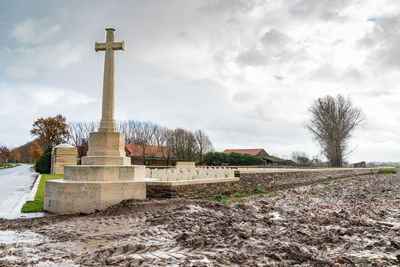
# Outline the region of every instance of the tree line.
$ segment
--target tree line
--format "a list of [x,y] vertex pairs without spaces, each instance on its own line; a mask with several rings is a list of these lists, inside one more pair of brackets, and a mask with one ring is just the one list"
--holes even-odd
[[[170,129],[151,122],[146,122],[131,120],[117,122],[117,131],[125,134],[125,140],[126,144],[132,144],[140,146],[139,150],[144,160],[146,158],[148,146],[156,146],[160,147],[160,151],[164,159],[168,160],[172,159],[184,161],[196,161],[201,159],[206,153],[214,151],[213,145],[208,135],[202,130],[191,131],[183,128]],[[70,122],[68,125],[70,136],[69,140],[71,144],[79,148],[78,152],[81,156],[85,156],[88,148],[88,141],[90,133],[97,131],[100,122]],[[162,149],[167,147],[170,149]]]
[[[170,129],[151,122],[147,122],[128,120],[126,121],[117,121],[117,130],[125,135],[126,144],[133,144],[138,146],[144,160],[148,156],[148,146],[158,146],[163,158],[168,160],[195,161],[200,160],[206,153],[214,151],[213,145],[208,135],[202,130],[191,131],[183,128]],[[0,148],[0,160],[7,161],[12,159],[12,154],[15,161],[28,162],[37,161],[44,154],[51,151],[51,148],[62,143],[69,143],[77,147],[79,157],[86,156],[90,133],[98,131],[99,122],[71,122],[67,123],[66,118],[60,115],[54,117],[40,118],[35,121],[32,128],[31,133],[36,139],[12,150],[13,154],[6,146]]]
[[[364,121],[364,116],[359,108],[355,107],[350,99],[338,94],[338,97],[327,96],[316,99],[309,109],[311,115],[306,127],[311,133],[314,139],[319,144],[322,153],[333,167],[339,167],[343,165],[344,157],[350,153],[349,142],[353,132]],[[172,129],[150,122],[129,120],[117,122],[118,131],[125,134],[126,143],[138,145],[143,156],[146,157],[146,149],[150,146],[167,147],[171,149],[161,149],[163,158],[169,159],[173,158],[177,160],[196,161],[200,160],[208,153],[214,151],[213,145],[207,134],[201,130],[192,131],[180,128]],[[54,117],[40,118],[34,122],[31,133],[36,139],[18,148],[12,150],[4,146],[0,146],[0,161],[6,162],[10,160],[26,162],[31,162],[45,152],[50,151],[52,147],[64,142],[69,142],[78,148],[79,157],[85,156],[88,148],[89,133],[97,131],[99,122],[73,122],[67,123],[65,117],[58,115]],[[291,156],[295,162],[305,166],[314,163],[303,153],[296,153]],[[215,155],[215,161],[227,161],[225,158],[221,160],[222,155]]]

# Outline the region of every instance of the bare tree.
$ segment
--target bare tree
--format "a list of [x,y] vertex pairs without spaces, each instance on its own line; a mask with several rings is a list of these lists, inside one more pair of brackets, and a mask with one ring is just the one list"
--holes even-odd
[[[132,144],[136,145],[136,154],[139,154],[144,164],[148,160],[153,159],[161,154],[164,159],[167,160],[167,165],[172,159],[187,160],[200,160],[206,153],[214,151],[213,145],[209,138],[204,131],[198,130],[194,132],[180,128],[174,129],[170,129],[151,122],[145,122],[131,120],[127,121],[117,121],[117,131],[125,134],[125,140],[126,144]],[[87,143],[90,133],[96,131],[98,127],[98,122],[71,122],[69,125],[69,130],[71,133],[70,142],[75,146],[82,149],[86,148],[85,152],[79,153],[82,156],[86,155],[87,147]],[[149,146],[158,146],[158,151],[153,148],[149,150]]]
[[174,152],[174,155],[177,160],[196,160],[196,141],[193,133],[187,130],[180,128],[176,128],[178,129],[168,131],[168,144]]
[[354,129],[364,120],[364,116],[359,108],[354,107],[350,99],[340,95],[336,97],[328,96],[315,100],[309,109],[311,116],[310,122],[306,125],[307,129],[311,132],[314,138],[320,145],[323,153],[329,161],[331,166],[336,167],[341,167],[343,164],[343,157],[349,153],[348,142]]
[[129,122],[127,121],[117,121],[117,131],[121,133],[125,134],[125,143],[128,144],[130,143],[129,136]]
[[71,122],[69,123],[68,124],[68,128],[70,133],[70,137],[69,141],[76,147],[77,147],[78,153],[78,157],[81,157],[86,156],[88,148],[88,142],[90,133],[95,132],[98,128],[100,123],[96,122]]
[[197,147],[198,159],[200,159],[206,154],[214,151],[213,145],[208,136],[203,130],[197,130],[194,132],[194,136],[196,143]]
[[174,156],[172,150],[168,145],[168,134],[169,130],[165,127],[160,127],[158,128],[157,128],[154,134],[154,138],[155,144],[156,145],[158,146],[162,156],[167,162],[167,165],[169,165],[170,161],[173,160]]
[[306,166],[311,165],[311,160],[310,160],[308,155],[304,152],[303,152],[296,151],[292,152],[292,157],[291,157],[293,161],[302,166]]
[[69,122],[68,125],[68,129],[70,133],[70,137],[69,142],[76,147],[78,147],[82,145],[82,139],[84,138],[84,134],[82,126],[83,123],[81,122]]

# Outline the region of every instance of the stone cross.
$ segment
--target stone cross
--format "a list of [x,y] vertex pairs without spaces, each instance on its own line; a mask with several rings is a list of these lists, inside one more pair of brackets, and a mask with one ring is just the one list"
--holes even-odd
[[103,84],[102,109],[102,116],[98,132],[116,132],[116,126],[114,118],[114,57],[114,50],[125,50],[125,45],[124,41],[120,42],[114,42],[114,33],[115,29],[111,28],[106,28],[106,43],[95,43],[95,51],[105,51],[104,77]]

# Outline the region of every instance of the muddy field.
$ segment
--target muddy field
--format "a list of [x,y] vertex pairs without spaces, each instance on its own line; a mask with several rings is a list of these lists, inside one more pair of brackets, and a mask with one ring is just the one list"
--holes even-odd
[[185,265],[190,266],[254,266],[259,265],[282,266],[299,265],[310,266],[399,265],[400,254],[400,175],[370,175],[350,179],[327,182],[311,186],[306,186],[277,192],[253,201],[229,203],[227,204],[204,200],[189,200],[127,201],[104,212],[85,216],[54,216],[42,218],[12,220],[0,223],[0,266],[30,265],[47,266],[90,266],[94,265],[129,266]]

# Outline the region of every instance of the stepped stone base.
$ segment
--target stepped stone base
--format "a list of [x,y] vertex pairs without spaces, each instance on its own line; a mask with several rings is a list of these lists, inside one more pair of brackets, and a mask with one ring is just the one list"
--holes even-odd
[[80,165],[78,166],[65,166],[64,173],[64,180],[77,181],[123,181],[127,180],[136,181],[144,180],[145,176],[145,165],[116,166],[92,165]]
[[50,180],[46,182],[46,188],[44,202],[44,210],[58,214],[68,214],[85,213],[85,214],[103,210],[126,199],[146,199],[146,185],[144,181],[81,181],[59,180]]
[[125,135],[121,133],[117,132],[95,132],[90,134],[89,141],[89,149],[86,157],[82,157],[82,165],[130,165],[130,158],[126,157],[125,146]]
[[82,165],[130,165],[131,161],[132,160],[128,157],[124,157],[116,156],[115,157],[111,156],[103,157],[105,156],[85,156],[87,157],[83,157],[81,161]]
[[117,132],[95,132],[90,134],[89,143],[89,149],[86,157],[82,158],[82,165],[64,167],[64,179],[46,181],[46,185],[44,203],[44,210],[58,214],[91,213],[96,211],[103,210],[126,199],[146,199],[145,165],[130,165],[130,157],[126,157],[125,150],[125,135]]

